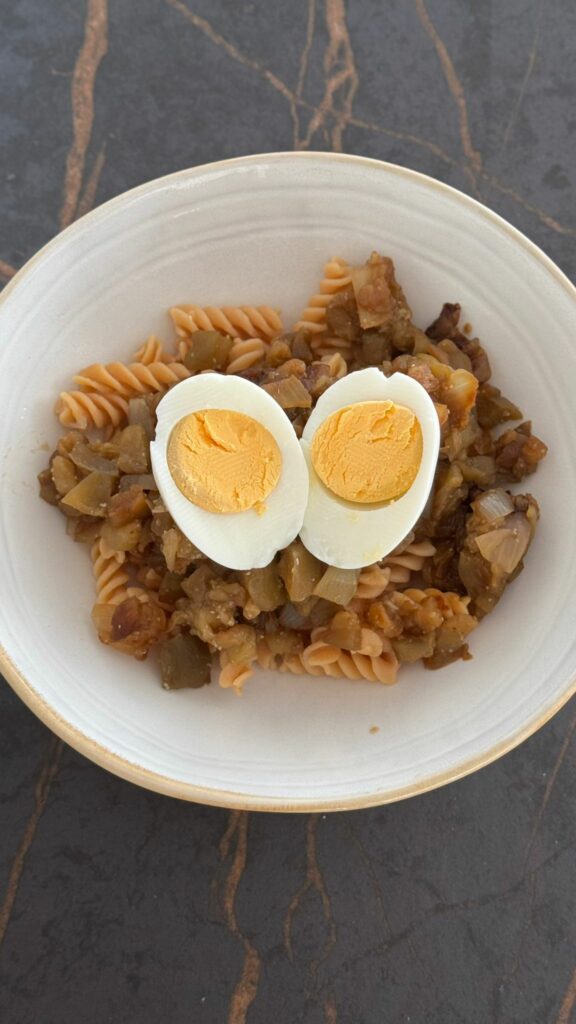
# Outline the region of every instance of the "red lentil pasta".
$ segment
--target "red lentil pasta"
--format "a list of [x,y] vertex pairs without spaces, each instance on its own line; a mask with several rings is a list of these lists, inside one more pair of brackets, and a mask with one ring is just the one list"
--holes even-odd
[[[169,310],[174,332],[172,349],[151,335],[125,363],[93,364],[74,375],[75,389],[60,394],[55,409],[65,430],[39,479],[41,497],[64,514],[68,534],[91,551],[96,594],[92,617],[100,640],[114,650],[141,659],[155,655],[165,688],[199,687],[208,683],[216,656],[221,686],[239,693],[258,667],[303,675],[393,684],[402,665],[420,661],[431,670],[470,656],[467,638],[521,571],[540,514],[532,494],[513,494],[509,487],[535,471],[547,450],[517,407],[492,383],[489,358],[482,344],[460,327],[460,305],[447,303],[425,331],[416,326],[391,259],[373,254],[368,262],[371,285],[367,287],[365,268],[355,268],[339,257],[328,261],[317,289],[292,330],[284,330],[278,311],[270,306],[177,306]],[[357,570],[338,570],[313,558],[297,539],[265,568],[241,572],[226,569],[205,557],[176,526],[163,503],[151,473],[149,445],[154,435],[156,405],[169,388],[191,375],[208,371],[243,376],[264,388],[282,406],[299,438],[317,398],[339,378],[370,365],[389,375],[398,371],[416,379],[434,400],[441,428],[441,447],[432,494],[424,515],[398,549],[379,563]],[[377,308],[378,327],[365,327]]]

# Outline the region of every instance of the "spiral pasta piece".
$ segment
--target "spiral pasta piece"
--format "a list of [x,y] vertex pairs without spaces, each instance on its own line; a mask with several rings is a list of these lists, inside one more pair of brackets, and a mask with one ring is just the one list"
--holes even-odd
[[138,348],[133,357],[133,362],[148,365],[159,362],[165,362],[166,358],[162,343],[156,336],[152,335]]
[[247,339],[236,339],[230,351],[228,364],[226,368],[226,374],[237,374],[255,365],[262,360],[266,351],[266,345],[260,338],[249,338]]
[[257,663],[261,668],[269,670],[277,668],[277,656],[270,649],[265,639],[261,639],[257,644],[257,652],[256,659]]
[[128,597],[127,585],[129,581],[129,575],[123,568],[125,557],[124,553],[113,551],[102,538],[98,538],[94,543],[91,549],[92,562],[98,600],[99,604],[117,605]]
[[247,680],[253,675],[252,667],[247,663],[237,664],[229,662],[224,662],[221,654],[220,661],[221,666],[218,679],[220,687],[228,689],[232,687],[238,695],[241,695],[242,689]]
[[198,330],[217,330],[233,337],[246,338],[257,336],[270,341],[282,332],[282,322],[278,311],[267,305],[257,306],[226,306],[222,307],[189,305],[174,306],[169,312],[178,336],[186,338]]
[[[383,653],[392,654],[393,649],[388,638],[377,632],[373,629],[362,626],[360,631],[361,635],[360,645],[354,652],[364,655],[372,657],[380,657]],[[332,654],[340,649],[325,642],[326,627],[319,627],[312,630],[310,637],[311,645],[317,645],[318,654],[324,652],[321,659],[328,663],[331,659],[331,656],[324,654],[329,647]],[[322,643],[322,647],[318,646]]]
[[390,653],[391,647],[388,642],[378,635],[374,630],[363,627],[361,629],[361,644],[358,653],[364,655],[374,658],[380,657],[386,647],[387,653]]
[[179,362],[169,363],[155,362],[148,365],[137,363],[125,364],[117,362],[108,364],[94,364],[86,368],[72,379],[85,391],[93,393],[112,392],[124,398],[161,391],[173,384],[189,377],[191,372]]
[[324,266],[323,277],[315,294],[311,296],[300,318],[295,325],[295,330],[303,329],[308,330],[312,335],[326,333],[326,309],[333,296],[351,283],[350,268],[347,262],[340,258],[335,258],[328,261]]
[[426,541],[410,543],[402,552],[388,556],[384,561],[385,566],[401,568],[409,570],[409,572],[418,572],[422,570],[426,558],[430,557],[435,553],[436,549],[430,541]]
[[321,357],[321,362],[326,364],[329,368],[330,374],[334,379],[339,380],[347,374],[348,370],[347,362],[340,352],[332,352]]
[[394,593],[392,597],[400,608],[406,601],[422,606],[427,602],[433,601],[445,620],[459,614],[469,614],[470,596],[463,596],[451,591],[442,591],[436,588],[409,588],[403,591]]
[[325,674],[334,677],[342,677],[350,679],[361,679],[388,684],[395,683],[398,664],[394,654],[390,652],[375,657],[357,652],[348,652],[319,641],[308,646],[303,653],[303,661],[305,665],[316,667],[321,666]]
[[366,567],[361,570],[356,592],[354,597],[363,600],[374,600],[382,594],[386,589],[390,582],[391,570],[375,564]]
[[395,683],[397,678],[398,662],[393,652],[388,650],[377,656],[372,656],[358,652],[348,652],[316,640],[306,647],[301,655],[294,655],[283,659],[279,669],[299,674],[323,675],[335,678],[347,678],[353,680],[363,679],[388,685]]
[[314,354],[323,357],[329,357],[335,354],[339,354],[344,360],[350,360],[352,356],[352,350],[353,346],[352,342],[342,338],[327,336],[324,332],[313,336],[310,344]]
[[119,427],[126,423],[128,418],[128,404],[125,398],[117,394],[103,393],[88,394],[82,391],[70,391],[61,393],[57,401],[55,410],[61,424],[84,431],[90,428]]
[[323,676],[327,675],[322,666],[313,666],[305,663],[302,654],[295,654],[283,657],[275,667],[280,671],[300,675]]

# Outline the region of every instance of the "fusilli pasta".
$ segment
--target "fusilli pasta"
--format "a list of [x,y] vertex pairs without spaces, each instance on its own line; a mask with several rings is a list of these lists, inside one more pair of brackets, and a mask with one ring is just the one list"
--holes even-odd
[[227,374],[239,374],[244,370],[248,370],[263,358],[266,348],[265,343],[259,338],[237,338],[234,343],[230,351],[229,362],[227,369]]
[[247,339],[236,339],[230,351],[229,360],[226,370],[226,374],[237,374],[255,365],[262,360],[266,351],[266,345],[260,338],[249,338]]
[[392,592],[391,597],[398,609],[410,611],[417,606],[430,608],[434,606],[441,615],[442,621],[460,614],[468,614],[468,607],[471,600],[469,596],[463,596],[453,592],[444,591],[434,588],[407,588],[406,590]]
[[166,356],[162,343],[156,336],[151,335],[138,349],[134,355],[133,362],[148,365],[159,362],[166,362]]
[[350,268],[346,261],[340,258],[335,258],[328,261],[324,267],[323,277],[315,294],[311,296],[300,318],[295,325],[295,330],[304,329],[314,335],[326,332],[326,309],[330,301],[336,293],[349,285],[351,281]]
[[375,564],[361,570],[355,597],[361,600],[374,600],[384,592],[390,583],[391,570]]
[[221,307],[189,305],[174,306],[170,311],[174,326],[179,337],[187,338],[197,330],[213,330],[220,331],[233,337],[246,338],[257,336],[270,341],[282,332],[282,322],[278,311],[267,305],[257,306],[229,306]]
[[320,361],[328,366],[331,376],[335,379],[340,379],[346,375],[348,371],[348,367],[345,359],[340,352],[332,352],[322,356]]
[[238,664],[230,662],[225,659],[225,652],[220,652],[220,670],[218,680],[221,687],[226,689],[233,688],[238,695],[240,695],[244,684],[253,674],[253,670],[249,664],[245,663]]
[[61,424],[70,427],[84,431],[93,427],[100,429],[109,426],[116,428],[122,425],[127,421],[128,413],[128,405],[126,399],[117,394],[99,393],[88,394],[82,391],[70,391],[61,393],[57,401],[55,410]]
[[336,678],[361,679],[390,685],[396,682],[398,662],[391,649],[384,651],[378,656],[372,656],[358,652],[348,652],[324,643],[320,640],[313,642],[305,648],[301,655],[293,655],[283,658],[279,669],[299,674],[324,675]]
[[123,568],[125,557],[124,553],[113,551],[102,538],[98,538],[92,546],[91,553],[98,603],[102,604],[115,605],[120,603],[128,596],[127,587],[129,580],[129,575]]
[[426,559],[434,554],[436,549],[430,541],[413,542],[405,547],[400,553],[388,556],[379,564],[375,564],[362,569],[358,583],[355,599],[372,601],[377,598],[392,586],[409,582],[411,573],[421,571]]
[[163,390],[173,384],[190,376],[190,371],[180,363],[176,362],[168,364],[157,362],[147,365],[140,363],[125,364],[117,362],[108,364],[94,364],[86,368],[73,378],[75,383],[79,385],[84,391],[101,393],[113,392],[127,399],[136,395],[152,393]]
[[311,346],[314,353],[322,357],[328,357],[336,353],[346,360],[350,360],[353,353],[353,347],[352,342],[340,338],[328,336],[325,334],[319,334],[312,337]]
[[[418,572],[422,570],[426,558],[430,557],[434,554],[436,550],[433,544],[429,540],[418,542],[414,542],[409,545],[401,552],[397,554],[392,554],[385,559],[383,564],[388,567],[408,570],[408,572]],[[400,582],[392,573],[391,582]],[[400,581],[404,582],[404,578]]]
[[325,671],[323,666],[319,665],[312,665],[304,661],[303,653],[285,656],[279,659],[277,664],[267,667],[272,667],[281,672],[285,672],[298,675],[325,676],[329,674]]

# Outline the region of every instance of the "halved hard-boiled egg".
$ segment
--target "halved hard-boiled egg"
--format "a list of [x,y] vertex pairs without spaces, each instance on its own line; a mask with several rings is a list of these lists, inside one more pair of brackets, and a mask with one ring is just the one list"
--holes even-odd
[[304,456],[289,419],[271,396],[252,382],[235,376],[207,373],[186,379],[171,389],[158,405],[156,436],[151,445],[152,468],[157,485],[167,509],[182,532],[207,556],[225,567],[240,570],[265,567],[278,551],[292,542],[301,529],[308,496],[308,473]]
[[424,509],[433,484],[440,443],[440,429],[436,409],[425,389],[414,379],[399,372],[388,378],[377,368],[367,368],[350,374],[333,384],[319,399],[305,427],[301,441],[310,476],[310,490],[301,536],[304,544],[318,559],[338,568],[358,568],[377,562],[398,546],[414,526]]

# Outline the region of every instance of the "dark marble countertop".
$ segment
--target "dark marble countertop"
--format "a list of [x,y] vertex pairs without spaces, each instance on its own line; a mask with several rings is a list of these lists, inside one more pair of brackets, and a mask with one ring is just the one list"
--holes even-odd
[[[181,803],[137,789],[99,769],[49,734],[4,684],[0,688],[0,1020],[5,1024],[272,1024],[568,1024],[576,1022],[576,711],[572,703],[521,748],[470,778],[405,803],[361,812],[301,817],[229,812]],[[140,182],[189,165],[240,154],[297,148],[334,149],[373,156],[419,169],[478,197],[534,239],[571,277],[576,274],[576,77],[573,70],[576,10],[573,0],[347,0],[4,0],[0,5],[0,274],[4,281],[57,231],[96,204]]]

